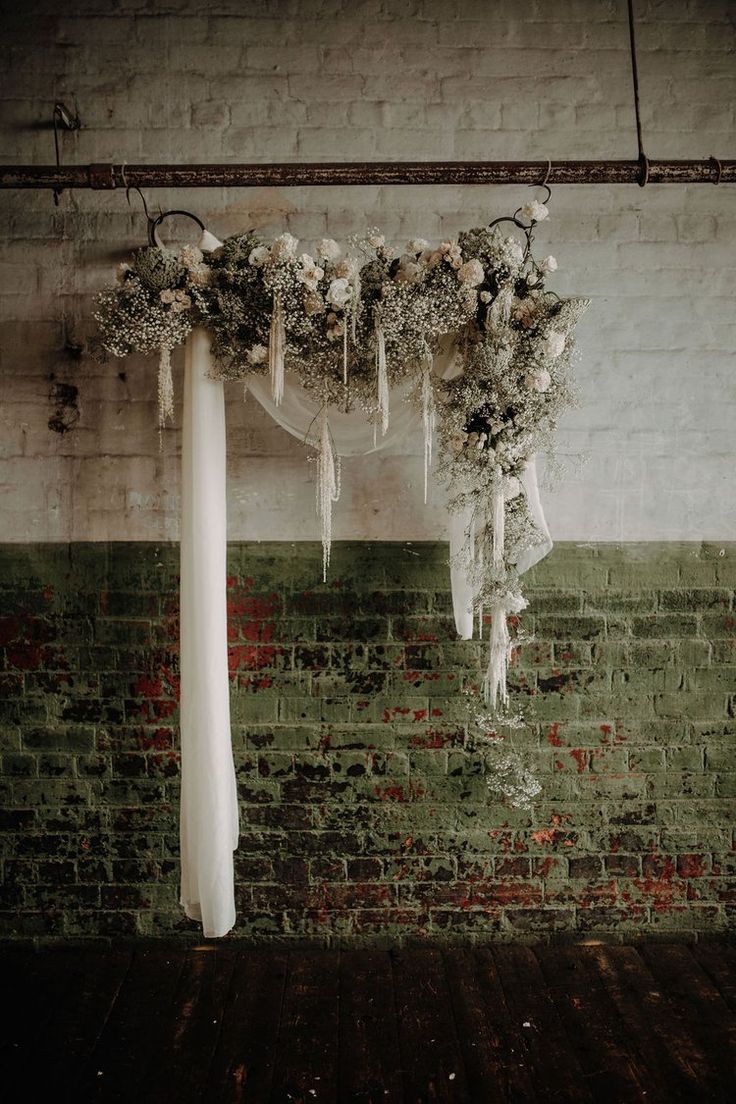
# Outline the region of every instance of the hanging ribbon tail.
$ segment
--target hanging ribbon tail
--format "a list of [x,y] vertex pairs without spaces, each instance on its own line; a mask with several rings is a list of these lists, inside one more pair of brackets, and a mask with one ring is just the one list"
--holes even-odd
[[361,298],[362,287],[359,272],[354,279],[354,291],[352,303],[351,318],[351,336],[353,345],[357,345],[357,323],[358,311]]
[[520,481],[524,492],[529,513],[540,534],[539,542],[530,548],[523,550],[517,559],[516,568],[518,574],[523,574],[551,552],[553,543],[545,517],[541,502],[538,484],[535,456],[526,461],[520,477]]
[[317,497],[317,511],[321,521],[321,532],[323,552],[323,581],[327,581],[327,574],[330,562],[332,535],[332,506],[339,498],[340,491],[339,478],[339,460],[336,456],[329,428],[326,409],[322,413],[320,426]]
[[389,387],[385,343],[385,336],[380,322],[376,328],[376,360],[377,382],[377,400],[381,423],[382,435],[385,435],[389,427]]
[[499,571],[503,570],[504,564],[505,538],[505,513],[504,480],[501,468],[496,465],[493,475],[492,518],[492,561],[494,569]]
[[285,347],[286,343],[282,301],[278,292],[274,298],[269,339],[268,356],[273,400],[276,405],[280,405],[282,401],[284,392],[285,357]]
[[432,364],[431,355],[427,349],[428,355],[423,368],[421,393],[424,457],[424,504],[427,505],[428,493],[428,477],[432,462],[433,441],[436,424],[436,411],[434,393],[431,376]]
[[473,614],[473,603],[474,595],[470,574],[471,552],[471,533],[473,510],[469,507],[461,511],[452,511],[448,517],[450,553],[450,576],[453,608],[456,630],[460,638],[467,640],[472,639],[474,623]]
[[346,314],[343,320],[343,382],[345,387],[347,387],[348,381],[348,318]]
[[492,619],[489,660],[483,684],[483,695],[486,705],[490,708],[506,707],[509,701],[507,685],[507,671],[510,658],[511,643],[507,623],[506,609],[503,601],[492,603],[491,612]]

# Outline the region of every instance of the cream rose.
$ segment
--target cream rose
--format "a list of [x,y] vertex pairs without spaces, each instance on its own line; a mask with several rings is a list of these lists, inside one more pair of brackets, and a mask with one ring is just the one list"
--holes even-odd
[[480,261],[474,258],[466,262],[459,267],[457,271],[457,275],[460,282],[468,285],[471,287],[475,287],[482,283],[485,277],[484,269]]
[[332,239],[324,238],[318,244],[316,250],[318,256],[324,260],[334,262],[339,256],[341,251],[340,247],[336,241]]
[[339,278],[332,281],[328,289],[326,296],[327,301],[334,309],[339,310],[344,309],[351,299],[353,294],[353,290],[346,278]]
[[545,368],[538,368],[524,376],[524,382],[529,389],[541,393],[546,392],[549,388],[551,384],[551,375]]
[[534,199],[521,207],[520,212],[522,216],[534,222],[538,222],[547,218],[549,214],[548,208]]
[[268,263],[271,258],[271,252],[269,248],[265,246],[258,246],[251,251],[248,258],[249,264],[254,267],[260,267]]
[[547,334],[544,341],[544,351],[547,357],[551,359],[555,359],[561,355],[565,348],[566,340],[564,334],[554,330],[550,330]]
[[309,254],[305,253],[301,255],[300,260],[302,267],[298,274],[298,279],[311,290],[316,290],[317,286],[324,275],[324,269],[316,265],[314,259]]
[[555,257],[550,255],[544,258],[543,258],[538,267],[541,273],[545,275],[556,271],[558,267],[558,263]]
[[285,261],[294,260],[296,256],[296,251],[298,244],[298,239],[286,232],[275,239],[271,249],[271,255],[274,260],[281,261]]

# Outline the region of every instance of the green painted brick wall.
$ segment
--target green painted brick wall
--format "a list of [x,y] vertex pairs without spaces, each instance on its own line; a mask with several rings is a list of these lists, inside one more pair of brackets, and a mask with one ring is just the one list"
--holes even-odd
[[[464,747],[462,687],[476,681],[484,645],[457,641],[451,617],[446,545],[438,544],[337,544],[329,584],[320,583],[320,548],[307,543],[231,545],[229,591],[234,745],[242,810],[242,841],[236,859],[239,918],[235,936],[253,940],[302,940],[340,944],[653,936],[657,932],[690,936],[732,928],[736,898],[734,803],[736,796],[736,545],[561,545],[527,577],[525,628],[534,634],[518,655],[511,678],[529,724],[507,737],[536,770],[543,789],[531,815],[490,799],[480,756]],[[147,544],[3,545],[0,550],[2,938],[9,939],[198,937],[178,910],[177,546]]]

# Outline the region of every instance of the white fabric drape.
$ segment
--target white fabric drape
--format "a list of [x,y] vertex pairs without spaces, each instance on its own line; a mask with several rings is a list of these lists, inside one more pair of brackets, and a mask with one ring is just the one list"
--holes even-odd
[[[180,569],[181,731],[181,796],[180,819],[181,867],[181,903],[188,917],[201,922],[205,937],[224,936],[235,924],[233,853],[238,841],[238,806],[231,738],[227,640],[226,575],[226,432],[223,384],[208,377],[212,361],[209,334],[199,327],[193,331],[186,342],[183,423]],[[205,232],[199,244],[204,251],[216,248],[218,241]]]
[[[386,435],[376,434],[360,411],[347,414],[332,407],[329,413],[329,426],[337,453],[342,457],[364,455],[409,439],[410,433],[418,433],[422,415],[414,404],[407,402],[412,385],[393,390],[390,397],[390,422]],[[275,421],[296,438],[315,447],[319,445],[320,407],[292,375],[287,372],[283,398],[278,406],[273,400],[268,379],[262,376],[248,376],[247,388]],[[467,571],[461,566],[472,519],[472,508],[465,511],[448,511],[451,566],[450,571],[453,608],[457,632],[462,639],[471,639],[473,635],[473,589]],[[538,544],[524,551],[515,564],[520,575],[551,552],[552,543],[539,496],[535,457],[527,461],[520,481],[530,514],[543,537]],[[448,342],[434,359],[434,373],[439,379],[451,379],[463,369],[457,364],[455,348]]]
[[[469,559],[468,544],[472,537],[473,514],[472,507],[462,511],[448,512],[451,568],[451,586],[454,616],[457,632],[462,639],[472,639],[474,626],[473,607],[474,593],[470,578],[461,564]],[[526,498],[529,512],[542,537],[538,543],[522,552],[515,564],[518,573],[522,574],[542,559],[551,551],[553,544],[542,508],[537,481],[536,461],[534,457],[527,460],[519,481]]]

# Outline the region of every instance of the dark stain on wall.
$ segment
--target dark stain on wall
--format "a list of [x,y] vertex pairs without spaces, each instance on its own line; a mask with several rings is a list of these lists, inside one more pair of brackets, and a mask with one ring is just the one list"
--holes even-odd
[[[321,553],[317,544],[238,544],[230,546],[229,620],[233,739],[241,809],[241,843],[236,855],[238,938],[340,944],[651,937],[656,931],[690,937],[731,928],[736,904],[736,841],[734,837],[736,706],[736,548],[701,545],[561,546],[528,577],[524,626],[534,637],[515,650],[511,681],[525,709],[528,726],[509,736],[538,774],[543,790],[531,814],[490,798],[483,760],[464,742],[464,686],[476,682],[484,644],[457,641],[451,616],[446,545],[336,544],[330,582],[320,583]],[[183,918],[178,905],[178,546],[144,544],[0,546],[0,836],[3,886],[0,931],[5,939],[112,938],[143,935],[197,938],[197,926]]]
[[74,429],[79,420],[80,412],[77,401],[78,395],[78,388],[74,385],[57,380],[52,377],[49,395],[49,400],[54,411],[48,421],[49,429],[62,435]]

